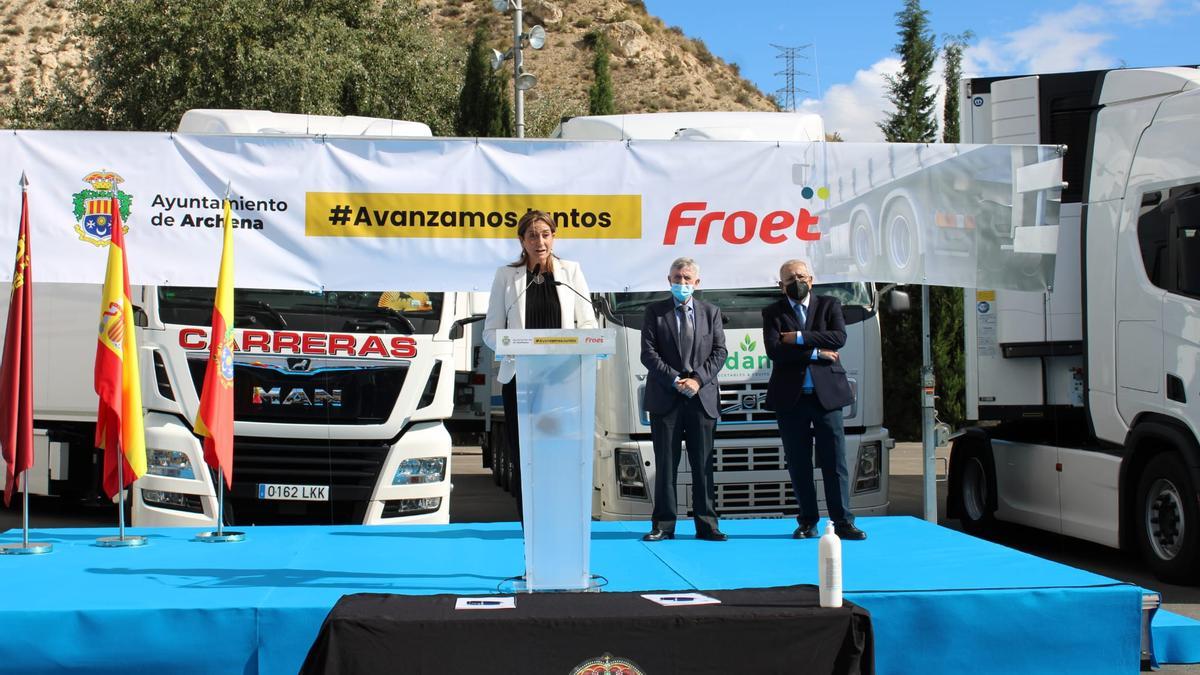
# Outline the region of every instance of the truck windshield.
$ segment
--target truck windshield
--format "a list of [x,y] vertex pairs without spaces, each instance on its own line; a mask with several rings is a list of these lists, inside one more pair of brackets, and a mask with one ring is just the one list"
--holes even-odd
[[[782,298],[782,294],[776,286],[763,288],[740,289],[696,290],[696,297],[719,306],[726,319],[725,328],[762,328],[761,310]],[[616,293],[606,294],[611,319],[624,326],[640,329],[643,314],[647,305],[668,297],[666,290],[650,292]],[[840,300],[844,306],[869,308],[872,302],[872,294],[868,284],[861,282],[818,284],[813,291],[818,295],[831,296]]]
[[[296,330],[359,333],[412,334],[434,334],[439,330],[444,295],[440,292],[392,291],[334,291],[316,292],[284,290],[236,289],[234,293],[235,327],[269,330]],[[159,313],[163,323],[210,327],[215,289],[196,287],[159,287],[158,292]]]

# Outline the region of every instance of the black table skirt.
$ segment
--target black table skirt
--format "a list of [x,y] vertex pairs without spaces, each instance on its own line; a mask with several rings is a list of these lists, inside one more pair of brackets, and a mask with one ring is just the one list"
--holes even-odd
[[686,607],[662,607],[633,593],[548,593],[516,596],[515,610],[455,610],[456,595],[421,596],[362,594],[345,596],[332,608],[300,672],[339,675],[367,673],[556,673],[568,675],[590,660],[602,664],[607,654],[610,671],[596,667],[586,673],[622,672],[611,666],[628,661],[646,675],[713,673],[874,673],[873,633],[868,611],[850,603],[836,609],[819,608],[817,590],[813,585],[703,592],[721,600],[721,604]]

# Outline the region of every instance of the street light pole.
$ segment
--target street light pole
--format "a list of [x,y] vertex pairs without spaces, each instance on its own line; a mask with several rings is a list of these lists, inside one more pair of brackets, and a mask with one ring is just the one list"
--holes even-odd
[[524,138],[525,133],[524,114],[524,93],[517,83],[522,70],[523,9],[521,0],[512,0],[514,33],[513,57],[514,67],[513,77],[514,89],[514,106],[516,133],[517,138]]

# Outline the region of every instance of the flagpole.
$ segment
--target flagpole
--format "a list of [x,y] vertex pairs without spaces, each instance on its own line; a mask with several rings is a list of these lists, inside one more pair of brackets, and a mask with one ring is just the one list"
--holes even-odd
[[28,516],[29,510],[28,499],[29,495],[28,480],[28,473],[26,470],[23,474],[23,539],[21,544],[0,544],[0,555],[6,554],[11,555],[33,555],[49,553],[53,551],[53,544],[46,542],[29,542],[29,527]]
[[[33,555],[50,553],[53,549],[53,544],[44,542],[29,542],[29,482],[28,469],[21,471],[21,480],[23,488],[22,509],[22,541],[21,545],[13,544],[0,545],[0,554],[21,555]],[[28,180],[26,175],[23,171],[20,181],[22,189],[22,199],[23,207],[27,205]],[[26,234],[28,238],[28,230]]]
[[[227,532],[223,530],[224,510],[225,483],[223,467],[218,464],[217,478],[218,500],[216,519],[217,528],[215,531],[201,532],[197,534],[194,540],[209,543],[223,543],[240,542],[245,540],[245,532],[231,531]],[[228,206],[231,190],[231,182],[227,182],[223,205],[223,209]],[[226,253],[223,245],[222,252],[222,264]],[[223,234],[226,227],[228,227],[228,223],[223,223]],[[219,295],[221,282],[219,280],[217,289]],[[208,367],[213,368],[211,358]],[[217,338],[214,334],[212,338],[215,342]],[[230,321],[234,320],[233,316],[229,316]],[[208,383],[207,375],[204,382]]]
[[[124,509],[125,497],[124,466],[127,459],[123,445],[123,440],[118,440],[113,451],[116,456],[117,467],[118,505],[118,515],[119,533],[117,537],[101,537],[97,539],[97,545],[104,547],[138,547],[146,545],[148,541],[145,537],[138,535],[126,536]],[[114,180],[111,187],[113,207],[119,212],[120,207],[119,203],[117,182]],[[110,235],[110,246],[114,246],[112,237],[116,237],[117,214],[110,214],[112,229]],[[128,335],[123,339],[134,339],[134,335]],[[121,439],[122,434],[118,433],[116,438]],[[124,260],[125,251],[121,251]],[[139,381],[135,386],[142,386]]]

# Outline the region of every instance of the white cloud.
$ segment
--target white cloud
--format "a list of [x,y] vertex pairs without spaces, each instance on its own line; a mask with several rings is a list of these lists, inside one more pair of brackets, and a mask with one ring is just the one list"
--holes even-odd
[[[1168,21],[1179,15],[1200,12],[1200,2],[1181,3],[1176,0],[1092,0],[1081,2],[1066,10],[1035,15],[1027,25],[1007,33],[980,37],[964,51],[962,68],[965,77],[1073,71],[1118,67],[1121,61],[1108,50],[1115,37],[1113,32],[1129,25]],[[901,66],[898,58],[892,56],[878,60],[867,69],[857,71],[851,83],[829,86],[821,99],[806,99],[797,107],[802,111],[822,114],[828,132],[838,131],[847,141],[880,141],[883,137],[877,126],[892,108],[886,97],[886,74],[896,74]],[[939,56],[930,84],[943,89],[943,64]],[[937,106],[939,116],[945,92],[939,91]]]
[[858,71],[851,83],[834,85],[828,88],[821,99],[806,99],[798,105],[798,112],[815,113],[822,115],[828,132],[838,132],[847,141],[865,142],[880,141],[884,138],[876,124],[883,119],[883,111],[891,108],[886,98],[886,75],[899,72],[900,60],[890,56],[875,63],[867,69]]

